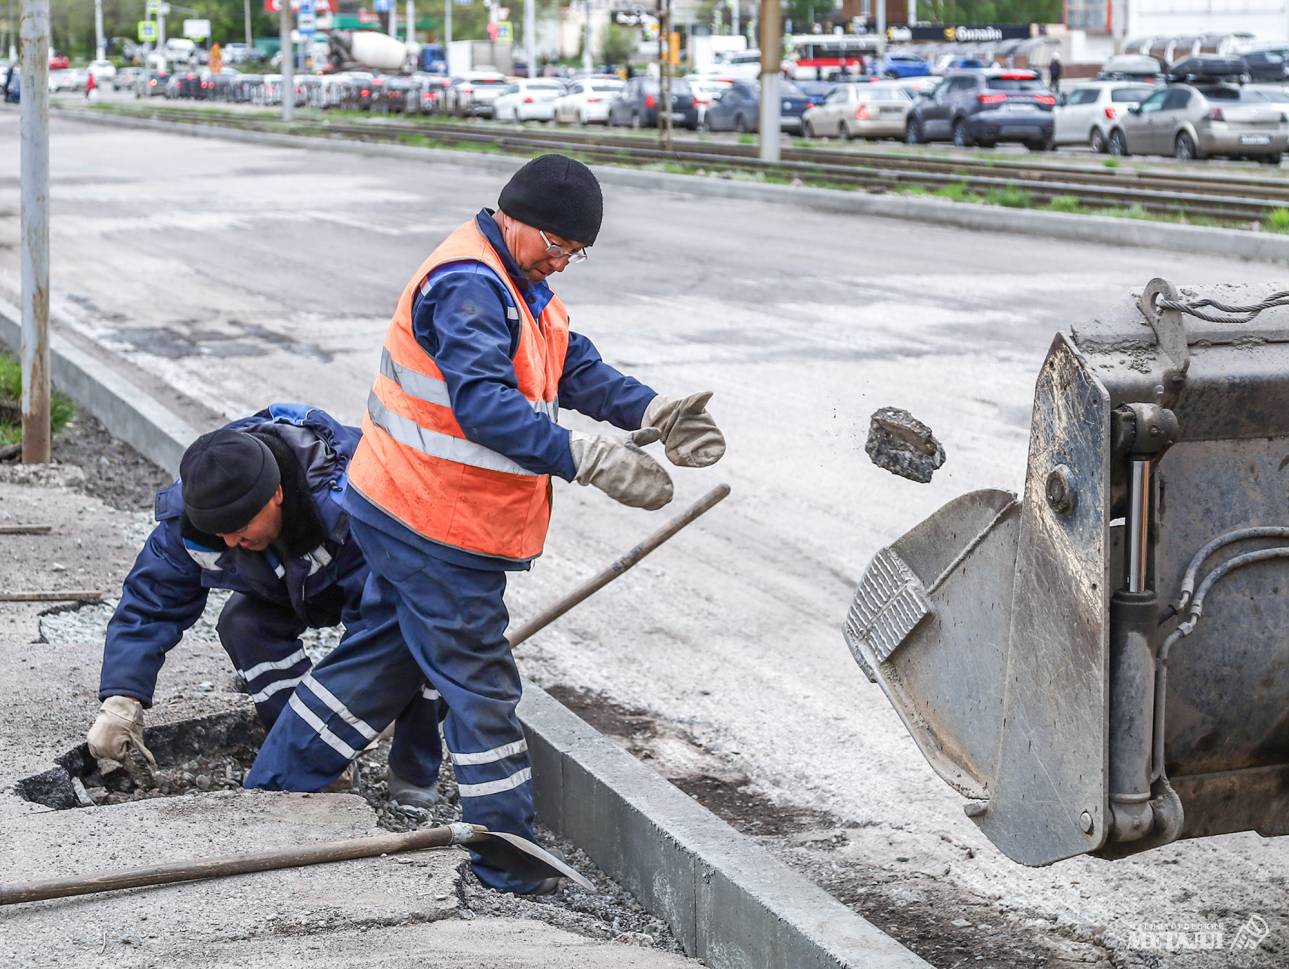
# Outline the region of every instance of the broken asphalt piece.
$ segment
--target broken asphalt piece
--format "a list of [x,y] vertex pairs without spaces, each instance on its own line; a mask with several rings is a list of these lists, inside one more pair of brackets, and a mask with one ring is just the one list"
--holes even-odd
[[935,470],[941,467],[946,459],[944,449],[934,437],[930,428],[902,409],[883,406],[872,415],[865,451],[875,465],[902,477],[922,483],[929,483]]

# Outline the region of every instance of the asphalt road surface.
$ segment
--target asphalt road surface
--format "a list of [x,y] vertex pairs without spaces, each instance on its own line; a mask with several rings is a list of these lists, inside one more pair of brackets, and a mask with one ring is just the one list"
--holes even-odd
[[[1209,922],[1232,934],[1250,914],[1263,914],[1282,935],[1289,844],[1247,834],[1183,843],[1115,864],[1084,859],[1028,870],[1001,856],[962,814],[962,801],[931,772],[884,699],[851,661],[840,632],[849,600],[871,554],[946,501],[970,489],[1022,485],[1033,380],[1052,335],[1160,274],[1181,285],[1278,279],[1277,267],[1214,258],[991,234],[752,203],[608,188],[605,227],[589,261],[552,280],[579,330],[592,338],[609,361],[669,394],[714,390],[711,408],[730,440],[728,457],[712,470],[676,470],[677,501],[656,515],[618,507],[597,491],[557,482],[553,533],[534,571],[511,582],[510,612],[519,622],[594,572],[719,480],[731,483],[732,497],[642,565],[524,647],[523,667],[534,678],[644,712],[667,729],[650,732],[649,755],[661,770],[738,779],[768,804],[840,818],[845,842],[830,865],[854,865],[890,900],[913,890],[989,900],[986,921],[1064,932],[1123,964],[1228,965],[1227,954],[1154,954],[1131,947],[1131,932]],[[390,314],[408,277],[444,234],[496,199],[503,178],[452,162],[390,160],[204,140],[56,120],[52,139],[53,295],[75,335],[129,366],[194,422],[242,415],[272,400],[306,400],[358,422]],[[863,451],[869,415],[882,405],[906,407],[934,429],[949,458],[930,486],[907,483],[871,466]],[[19,194],[17,112],[5,110],[0,122],[0,282],[16,291]]]

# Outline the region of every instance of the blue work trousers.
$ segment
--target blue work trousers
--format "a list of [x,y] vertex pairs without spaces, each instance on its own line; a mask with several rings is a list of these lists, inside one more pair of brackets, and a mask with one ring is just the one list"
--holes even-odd
[[[521,696],[520,677],[504,633],[509,619],[504,604],[505,572],[470,569],[402,546],[398,555],[388,554],[389,537],[359,521],[351,519],[352,532],[363,548],[370,570],[361,604],[363,624],[312,670],[294,691],[285,712],[270,732],[244,784],[249,788],[315,792],[336,778],[366,738],[380,731],[419,694],[436,698],[444,718],[443,731],[455,768],[464,820],[534,840],[531,774],[526,743],[515,709]],[[490,865],[472,852],[473,869],[484,884],[503,891],[527,892],[536,887]]]
[[[298,684],[306,678],[312,664],[299,637],[307,627],[291,608],[252,595],[233,593],[225,604],[217,623],[217,635],[255,704],[260,721],[271,730]],[[398,777],[418,786],[432,786],[438,777],[442,756],[438,730],[439,704],[418,695],[410,699],[399,713],[388,763]]]

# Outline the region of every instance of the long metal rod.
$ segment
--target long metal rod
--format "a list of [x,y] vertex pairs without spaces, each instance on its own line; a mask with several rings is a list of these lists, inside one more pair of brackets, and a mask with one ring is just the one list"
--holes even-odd
[[709,492],[684,512],[674,518],[660,529],[642,541],[603,570],[515,631],[507,633],[507,637],[513,649],[634,566],[646,556],[728,496],[730,489],[728,484],[721,484]]
[[48,52],[50,48],[50,0],[22,0],[20,28],[21,52],[21,229],[21,396],[22,460],[26,463],[49,463],[51,455],[49,344],[49,213],[48,180],[49,157],[48,110]]
[[47,534],[52,531],[52,526],[47,524],[33,524],[23,525],[0,525],[0,535],[18,535]]
[[378,856],[472,842],[484,829],[469,825],[447,825],[415,831],[344,840],[309,847],[293,848],[272,852],[226,856],[207,860],[190,860],[169,864],[68,878],[0,885],[0,906],[125,889],[220,877]]

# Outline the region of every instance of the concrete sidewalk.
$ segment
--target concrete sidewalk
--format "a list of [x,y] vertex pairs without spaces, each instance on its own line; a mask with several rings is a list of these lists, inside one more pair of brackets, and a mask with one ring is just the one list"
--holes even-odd
[[[27,904],[4,909],[0,966],[293,966],[580,967],[674,969],[700,963],[641,944],[645,939],[592,938],[533,918],[481,914],[466,903],[465,851],[452,848],[200,882]],[[28,881],[379,834],[373,809],[359,796],[220,792],[59,811],[20,798],[13,787],[79,743],[95,712],[101,641],[42,641],[41,618],[48,604],[7,604],[0,608],[0,713],[8,727],[0,736],[0,879]],[[51,535],[0,536],[0,587],[8,591],[100,588],[115,595],[148,527],[147,513],[121,513],[74,489],[79,468],[0,465],[0,524],[49,523]],[[148,726],[245,707],[247,698],[233,691],[228,661],[217,643],[190,637],[169,654]]]

